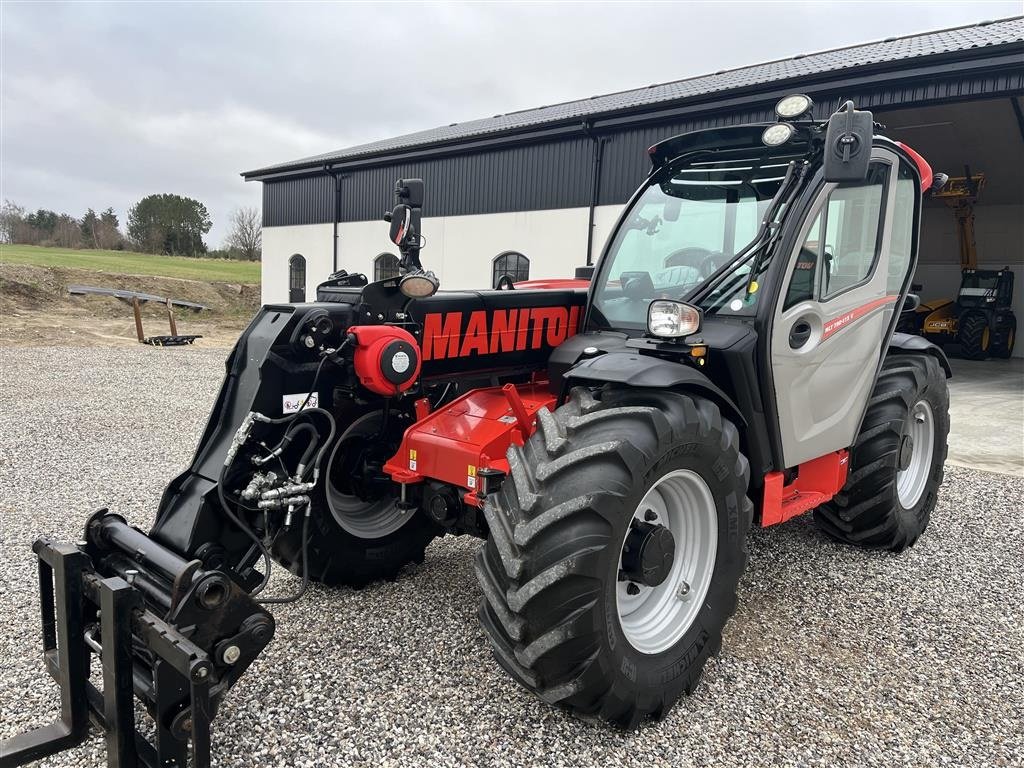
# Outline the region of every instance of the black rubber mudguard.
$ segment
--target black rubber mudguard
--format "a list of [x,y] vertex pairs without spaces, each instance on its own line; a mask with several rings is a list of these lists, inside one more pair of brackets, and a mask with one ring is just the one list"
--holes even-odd
[[920,336],[898,332],[894,332],[889,344],[889,353],[925,353],[935,357],[945,372],[947,378],[952,378],[952,371],[947,357],[942,349],[933,343]]
[[631,387],[664,389],[679,388],[695,389],[706,395],[728,413],[729,418],[738,424],[746,425],[747,421],[731,398],[700,371],[691,366],[645,355],[624,351],[611,352],[581,361],[564,374],[568,387],[584,382],[592,384],[616,383]]

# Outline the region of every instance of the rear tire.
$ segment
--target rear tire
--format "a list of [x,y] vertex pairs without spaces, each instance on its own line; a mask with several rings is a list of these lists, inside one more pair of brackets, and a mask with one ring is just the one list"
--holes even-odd
[[[324,506],[314,503],[310,526],[308,561],[311,581],[330,586],[346,586],[360,588],[378,580],[393,581],[403,567],[411,563],[419,564],[424,561],[426,545],[438,534],[432,525],[418,512],[396,532],[377,539],[363,539],[352,535],[340,527]],[[272,557],[296,575],[301,575],[301,524],[297,523],[277,538],[271,549]]]
[[970,314],[959,321],[957,339],[962,357],[973,360],[983,360],[988,356],[991,334],[988,322],[984,315],[977,314]]
[[927,527],[943,476],[949,426],[948,391],[945,373],[932,355],[899,353],[886,358],[872,394],[860,433],[850,453],[849,476],[845,487],[834,499],[816,510],[814,519],[826,534],[842,542],[868,548],[901,551],[914,543]]
[[[349,425],[328,451],[325,471],[318,486],[311,495],[312,507],[308,553],[310,580],[330,586],[349,586],[359,588],[378,580],[394,580],[402,568],[410,563],[423,563],[425,548],[440,531],[421,511],[404,511],[396,506],[399,499],[397,487],[364,501],[348,483],[351,467],[346,462],[345,449],[352,445],[355,450],[367,443],[378,443],[376,436],[380,423],[380,413],[371,411],[351,419]],[[276,539],[271,549],[272,556],[296,575],[301,575],[301,525],[296,522]],[[381,456],[390,453],[386,444],[380,443]]]
[[[736,587],[747,560],[745,543],[753,508],[746,495],[750,467],[740,452],[737,428],[722,417],[717,406],[703,398],[657,390],[604,389],[598,402],[587,388],[575,388],[567,403],[553,413],[539,411],[537,431],[522,448],[514,446],[507,452],[511,473],[499,492],[488,497],[484,510],[491,536],[477,555],[476,572],[484,594],[479,615],[498,662],[515,680],[544,700],[587,718],[597,718],[633,729],[646,717],[663,717],[682,694],[694,691],[707,659],[720,649],[722,629],[736,606]],[[627,538],[637,526],[633,518],[666,483],[681,477],[688,479],[658,498],[662,515],[699,507],[709,522],[678,542],[666,581],[637,588],[642,607],[625,604],[620,593],[630,585],[619,578]],[[673,601],[697,600],[693,608],[672,609]],[[689,487],[707,489],[702,495],[686,491]],[[651,597],[649,613],[638,613]],[[675,582],[676,563],[684,563]]]

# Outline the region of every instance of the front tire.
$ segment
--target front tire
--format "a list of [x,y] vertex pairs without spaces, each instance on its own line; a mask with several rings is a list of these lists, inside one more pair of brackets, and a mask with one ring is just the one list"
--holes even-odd
[[838,541],[868,548],[900,551],[914,544],[927,527],[943,477],[949,427],[949,397],[945,374],[935,357],[927,354],[909,354],[899,353],[886,358],[871,396],[860,433],[851,451],[848,480],[843,490],[815,512],[815,520],[825,533]]
[[[540,411],[537,431],[522,448],[513,446],[508,453],[511,473],[499,492],[488,497],[484,510],[491,536],[476,558],[476,572],[484,595],[479,614],[499,664],[517,681],[543,699],[584,717],[596,717],[628,729],[637,726],[644,718],[664,716],[680,696],[695,689],[707,659],[720,648],[722,629],[736,606],[736,588],[747,559],[745,542],[753,510],[746,494],[750,468],[739,449],[739,433],[713,403],[703,398],[655,390],[604,389],[597,401],[588,389],[576,388],[567,403],[553,413]],[[660,583],[645,570],[642,578],[626,547],[636,543],[639,515],[654,528],[671,528],[674,513],[675,557],[667,559]],[[640,585],[628,579],[652,581]]]

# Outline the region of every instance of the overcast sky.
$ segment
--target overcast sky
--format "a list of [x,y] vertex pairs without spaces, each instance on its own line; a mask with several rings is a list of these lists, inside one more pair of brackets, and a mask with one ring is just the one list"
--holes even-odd
[[204,201],[215,223],[207,244],[215,248],[223,242],[228,214],[236,206],[260,204],[260,184],[242,182],[240,171],[458,121],[663,82],[812,51],[1020,14],[1021,2],[931,2],[579,3],[376,4],[194,3],[2,3],[0,195],[31,209],[45,207],[79,216],[88,208],[115,207],[124,225],[127,208],[148,193],[174,192]]

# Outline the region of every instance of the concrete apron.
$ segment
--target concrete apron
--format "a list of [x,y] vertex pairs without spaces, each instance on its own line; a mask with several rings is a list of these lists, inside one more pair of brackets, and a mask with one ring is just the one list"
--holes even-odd
[[1018,358],[1009,360],[970,361],[961,359],[950,359],[954,377],[949,380],[951,429],[949,437],[948,463],[993,472],[1024,477],[1024,360]]

